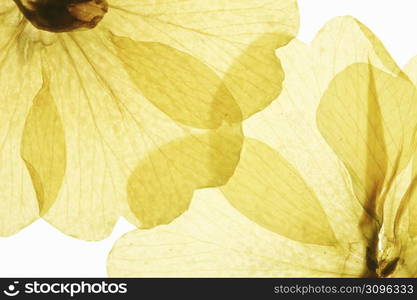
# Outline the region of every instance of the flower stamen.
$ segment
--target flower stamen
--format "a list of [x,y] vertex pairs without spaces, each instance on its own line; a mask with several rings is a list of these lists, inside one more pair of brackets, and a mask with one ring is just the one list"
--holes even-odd
[[24,15],[36,28],[52,32],[66,32],[85,29],[92,29],[101,21],[108,10],[108,5],[106,0],[14,0],[20,10]]

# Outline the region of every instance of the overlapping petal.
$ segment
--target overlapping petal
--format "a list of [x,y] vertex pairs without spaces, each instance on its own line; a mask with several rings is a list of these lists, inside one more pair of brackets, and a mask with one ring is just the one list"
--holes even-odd
[[338,248],[299,243],[282,237],[255,224],[237,211],[229,204],[220,191],[211,189],[198,191],[189,210],[168,226],[161,226],[151,230],[130,232],[117,241],[108,257],[108,272],[110,276],[119,277],[270,277],[297,276],[315,276],[319,277],[340,276],[350,277],[359,275],[361,259],[357,258],[350,260],[340,255],[342,251]]
[[[415,274],[414,259],[410,259],[412,247],[403,242],[397,243],[381,224],[386,220],[374,210],[367,210],[367,205],[373,198],[369,186],[383,184],[386,190],[378,190],[378,199],[394,197],[383,204],[393,210],[406,192],[408,164],[414,149],[413,135],[416,119],[415,86],[396,65],[377,38],[361,23],[349,16],[331,20],[320,32],[310,46],[295,40],[277,52],[287,74],[283,92],[269,107],[244,122],[245,141],[241,159],[235,174],[228,183],[220,189],[232,206],[226,204],[219,190],[200,190],[191,209],[173,224],[144,232],[139,230],[127,234],[116,243],[109,257],[108,268],[110,276],[274,276],[398,276]],[[376,158],[383,165],[382,172],[376,172],[376,163],[370,164],[370,158]],[[365,168],[368,163],[373,172]],[[212,203],[208,203],[204,198],[210,198]],[[388,213],[384,217],[391,218],[392,214]],[[208,209],[213,202],[217,206]],[[354,157],[353,146],[357,146]],[[390,218],[388,224],[394,224]]]
[[[32,101],[36,96],[42,85],[40,55],[27,55],[24,42],[19,42],[19,38],[23,35],[24,27],[19,25],[20,18],[17,11],[13,9],[12,3],[2,1],[0,9],[0,64],[0,153],[0,235],[5,236],[11,235],[34,220],[38,215],[38,207],[35,194],[32,187],[31,178],[21,157],[21,141],[26,118],[32,105]],[[38,47],[28,40],[26,46],[36,48]]]
[[[128,42],[110,39],[105,31],[89,31],[59,37],[58,41],[45,50],[44,59],[50,74],[50,90],[63,125],[63,131],[66,148],[66,170],[59,193],[54,204],[44,218],[67,234],[90,240],[101,239],[108,235],[119,215],[125,215],[135,223],[143,222],[143,226],[152,226],[169,222],[187,208],[194,189],[211,184],[215,181],[204,182],[204,171],[210,177],[219,176],[215,184],[224,184],[231,174],[238,159],[241,145],[240,138],[240,122],[237,116],[233,120],[217,117],[216,103],[221,103],[230,115],[239,116],[239,108],[216,75],[203,65],[195,66],[196,62],[185,54],[186,60],[177,60],[179,53],[165,46],[159,53],[154,53],[152,46],[142,42]],[[146,98],[137,88],[137,82],[145,79],[136,74],[139,69],[147,75],[147,88],[151,93],[169,89],[165,94],[174,96],[162,107],[171,107],[171,114],[166,114]],[[179,124],[174,118],[183,116],[184,107],[189,111],[188,117],[195,120],[203,113],[209,122],[212,113],[216,122],[213,133]],[[193,173],[202,173],[201,183],[189,185],[186,193],[179,193],[177,200],[166,203],[170,209],[163,217],[155,192],[162,191],[161,197],[192,182]],[[218,158],[213,153],[219,150],[219,142],[211,142],[229,134],[236,138],[225,139],[225,154],[221,168],[216,168]],[[182,73],[189,81],[183,86],[181,80],[176,84],[152,76],[159,74],[169,78],[165,71],[172,75]],[[175,61],[163,70],[154,62],[152,54],[164,56]],[[124,59],[138,55],[139,49],[148,51],[147,55],[136,61],[129,61],[130,72],[123,67]],[[170,165],[170,161],[181,161],[187,168],[178,169],[176,165]],[[167,145],[178,139],[187,139],[187,143],[178,143],[174,148]],[[147,193],[132,191],[132,185],[140,186]],[[161,178],[161,172],[176,174],[171,177]],[[200,100],[206,102],[204,109],[200,103],[192,105],[193,96],[196,103]],[[201,89],[200,84],[205,77],[205,89]],[[164,158],[169,163],[159,167]],[[119,52],[118,47],[124,47],[123,54]],[[176,100],[185,104],[177,105]],[[61,72],[53,71],[59,69],[65,70]]]
[[66,150],[63,125],[50,91],[49,80],[45,71],[43,74],[43,85],[34,99],[26,120],[22,138],[21,155],[31,176],[37,195],[40,213],[42,215],[47,212],[54,203],[60,189],[66,169]]
[[141,222],[141,228],[149,228],[162,224],[168,223],[187,209],[192,198],[194,190],[206,187],[220,186],[227,182],[235,170],[240,154],[242,139],[240,126],[233,125],[224,127],[203,134],[189,135],[165,145],[152,152],[138,165],[129,178],[128,189],[129,204],[131,209]]
[[143,95],[159,109],[176,121],[197,128],[218,128],[223,121],[234,122],[240,122],[242,118],[240,110],[229,91],[216,74],[208,70],[207,66],[192,56],[160,43],[144,42],[136,42],[126,38],[111,36],[117,54],[136,86],[142,91]]
[[[408,214],[408,223],[409,235],[413,238],[417,237],[417,181],[417,151],[413,158],[413,164],[411,174],[411,179],[412,183],[408,190],[408,194],[404,198],[404,203],[403,207],[404,211],[400,213]],[[417,85],[417,57],[412,58],[404,68],[405,72],[412,81]]]
[[[12,47],[13,56],[5,52],[2,76],[16,76],[16,80],[2,80],[6,97],[0,102],[6,106],[4,120],[12,120],[16,116],[16,124],[4,127],[5,147],[3,152],[9,168],[2,167],[5,199],[1,204],[9,207],[3,210],[7,216],[23,210],[22,219],[5,217],[5,235],[15,232],[40,215],[66,234],[88,240],[102,239],[109,234],[118,217],[122,215],[138,226],[147,227],[168,223],[187,209],[195,189],[224,185],[232,174],[238,161],[242,144],[241,120],[243,106],[236,102],[236,92],[223,76],[232,75],[237,67],[248,71],[249,81],[257,86],[253,90],[246,79],[238,82],[240,88],[248,87],[247,96],[255,100],[255,90],[268,92],[257,95],[263,104],[253,111],[261,108],[279,93],[283,74],[273,50],[291,40],[297,28],[297,10],[294,1],[278,1],[280,5],[258,1],[258,9],[250,12],[257,2],[227,4],[222,11],[212,12],[214,28],[229,22],[231,36],[239,37],[225,47],[219,42],[228,35],[221,29],[205,40],[195,33],[184,35],[180,40],[190,46],[195,44],[199,51],[191,51],[165,40],[137,38],[137,32],[129,31],[141,17],[130,19],[131,12],[140,9],[153,9],[156,15],[168,6],[179,7],[177,2],[161,2],[156,5],[134,2],[118,3],[114,0],[102,24],[94,30],[57,34],[39,31],[21,16],[13,3],[1,7],[5,33],[4,48]],[[192,15],[201,7],[198,16],[207,15],[207,7],[202,1],[185,1],[184,6]],[[258,66],[265,66],[261,73],[256,75],[253,67],[256,56]],[[272,7],[283,11],[277,16],[271,17],[267,12]],[[170,32],[171,25],[167,22],[164,29],[171,39],[179,36]],[[221,71],[207,61],[221,61]],[[122,11],[126,13],[123,24],[118,22]],[[264,80],[267,73],[278,80]],[[260,24],[252,26],[244,25],[250,21]],[[220,9],[225,1],[219,1],[216,5]],[[194,19],[196,25],[203,26],[200,21]],[[220,57],[212,56],[218,49]],[[202,59],[202,54],[211,56]]]
[[109,15],[103,22],[103,26],[107,27],[116,35],[128,37],[137,41],[144,41],[162,43],[189,54],[198,59],[211,68],[225,81],[226,86],[237,100],[244,117],[248,117],[267,106],[279,94],[284,75],[279,61],[275,55],[275,50],[289,42],[296,35],[298,28],[298,10],[296,0],[251,0],[239,1],[217,0],[212,1],[198,0],[175,1],[157,0],[151,0],[141,1],[140,5],[136,0],[114,0],[109,3],[110,7]]
[[254,139],[246,139],[239,164],[233,176],[226,186],[221,189],[230,203],[246,216],[260,225],[278,234],[300,242],[329,246],[337,243],[333,232],[328,222],[327,217],[315,194],[307,185],[295,169],[271,147]]
[[384,199],[384,189],[388,188],[394,177],[408,164],[415,149],[415,138],[414,133],[417,128],[417,91],[413,83],[401,77],[395,77],[369,64],[358,63],[350,66],[335,77],[324,94],[318,112],[317,119],[320,130],[328,143],[344,163],[350,174],[355,192],[358,199],[369,213],[381,221]]

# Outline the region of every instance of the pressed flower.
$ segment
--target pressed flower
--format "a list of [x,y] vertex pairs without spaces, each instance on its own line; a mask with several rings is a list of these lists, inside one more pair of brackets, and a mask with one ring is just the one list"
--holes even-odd
[[240,161],[234,174],[228,183],[219,189],[202,190],[197,193],[189,210],[171,224],[147,231],[135,230],[116,241],[108,260],[108,272],[112,276],[209,276],[268,277],[272,276],[379,277],[417,277],[416,175],[415,134],[417,123],[417,91],[413,81],[417,81],[417,60],[412,61],[405,72],[401,71],[386,51],[380,41],[361,23],[350,17],[342,17],[331,20],[308,46],[297,40],[278,51],[286,76],[283,93],[269,107],[244,122],[245,139]]
[[97,240],[107,236],[119,216],[125,216],[133,223],[145,228],[169,222],[186,209],[195,189],[224,184],[233,172],[238,160],[242,142],[240,123],[243,114],[248,116],[268,105],[280,92],[283,72],[274,50],[290,41],[297,30],[298,20],[296,3],[292,0],[211,1],[193,0],[182,1],[76,0],[45,0],[41,1],[11,0],[0,3],[0,86],[1,90],[0,127],[0,235],[11,235],[41,215],[49,222],[65,233],[82,239]]

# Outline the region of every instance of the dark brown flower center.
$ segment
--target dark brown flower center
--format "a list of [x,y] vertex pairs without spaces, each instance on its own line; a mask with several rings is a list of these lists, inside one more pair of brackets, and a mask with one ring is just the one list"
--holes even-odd
[[108,5],[106,0],[14,0],[20,10],[24,15],[36,28],[52,32],[66,32],[83,29],[93,29],[102,20],[108,9]]

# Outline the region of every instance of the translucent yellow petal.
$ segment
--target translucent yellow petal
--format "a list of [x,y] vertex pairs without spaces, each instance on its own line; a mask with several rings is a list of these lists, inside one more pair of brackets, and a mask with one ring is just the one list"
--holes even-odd
[[411,58],[404,67],[404,71],[410,80],[415,84],[417,83],[417,56]]
[[[129,233],[119,239],[114,246],[108,258],[108,274],[113,277],[280,277],[291,276],[324,277],[359,276],[363,268],[363,261],[350,253],[336,247],[303,244],[287,239],[257,225],[245,217],[232,207],[218,190],[206,189],[197,192],[189,210],[168,226],[162,226],[149,230],[137,230]],[[363,249],[355,249],[356,253],[360,255]]]
[[[409,224],[408,232],[411,237],[417,237],[417,188],[417,184],[415,180],[411,183],[410,191],[410,195],[406,195],[410,198],[406,198],[402,201],[406,201],[408,205],[407,204],[408,220]],[[416,173],[414,173],[414,178],[416,178]],[[415,159],[414,159],[414,165],[415,163]]]
[[[24,29],[21,18],[16,10],[11,10],[9,6],[2,3],[0,7],[0,60],[0,176],[0,236],[6,236],[11,235],[30,223],[38,217],[38,205],[29,173],[27,171],[25,164],[20,155],[22,135],[26,118],[34,99],[42,85],[42,80],[39,56],[25,55],[36,49],[36,45],[27,41],[22,41],[18,39]],[[32,50],[23,53],[21,47]]]
[[[223,78],[225,84],[232,94],[241,108],[241,112],[244,119],[248,118],[268,106],[282,91],[282,83],[285,77],[282,68],[281,63],[277,58],[275,53],[267,46],[271,39],[271,35],[265,35],[251,45],[237,58]],[[289,41],[287,36],[283,35],[280,39],[276,36],[276,48],[286,45]]]
[[374,35],[372,31],[359,21],[355,20],[359,28],[368,40],[380,61],[386,68],[394,74],[398,74],[400,76],[404,76],[403,71],[399,68],[395,62],[392,57],[385,48],[382,42],[378,38],[378,37]]
[[[316,122],[316,113],[323,91],[324,82],[330,75],[330,68],[322,74],[325,67],[318,63],[317,58],[323,45],[316,45],[320,48],[308,46],[298,41],[294,41],[278,51],[286,74],[283,91],[279,98],[264,110],[243,123],[245,136],[262,141],[277,152],[294,167],[317,197],[330,223],[337,240],[348,248],[351,243],[364,243],[364,237],[358,227],[364,213],[361,205],[356,201],[351,189],[350,177],[340,161],[318,130]],[[322,79],[318,74],[323,75]]]
[[[356,211],[357,216],[356,223],[363,235],[362,239],[374,253],[367,256],[368,266],[372,266],[372,257],[376,258],[379,245],[390,261],[396,258],[399,249],[405,249],[403,242],[403,226],[397,219],[397,209],[407,187],[401,178],[396,182],[396,177],[404,170],[414,150],[414,132],[416,124],[415,88],[408,78],[397,66],[378,39],[364,25],[353,19],[344,17],[333,20],[319,33],[312,45],[312,53],[317,66],[312,69],[316,76],[310,80],[316,83],[316,88],[309,87],[309,90],[317,90],[316,101],[322,99],[323,93],[327,99],[327,115],[319,114],[324,112],[321,105],[317,117],[320,129],[329,144],[347,168],[349,175],[345,182],[348,186],[352,184],[356,197],[350,197],[359,200],[367,212]],[[340,230],[344,228],[333,218],[331,224],[340,241]],[[367,214],[375,216],[379,222],[373,221]],[[342,76],[351,77],[351,80],[344,80]],[[379,237],[381,244],[375,244]],[[326,123],[324,133],[322,125]],[[321,198],[325,210],[326,205]],[[347,241],[349,236],[344,234]],[[299,90],[304,89],[298,85]],[[402,268],[399,262],[398,268]]]
[[[55,203],[44,217],[49,222],[65,233],[85,240],[96,240],[104,238],[110,234],[114,224],[120,215],[124,215],[134,224],[139,225],[142,220],[138,220],[129,207],[127,184],[140,163],[148,160],[148,154],[157,152],[161,147],[183,137],[195,137],[195,145],[189,144],[190,149],[197,148],[200,142],[207,144],[207,140],[199,138],[209,131],[187,127],[175,121],[144,97],[125,69],[107,32],[96,30],[60,35],[57,42],[47,47],[44,56],[50,79],[50,92],[54,100],[64,128],[67,158],[65,175]],[[230,158],[229,166],[233,166],[240,152],[234,148],[230,148],[231,152],[225,159]],[[210,167],[207,156],[210,152],[201,153],[202,166]],[[157,220],[151,220],[152,212],[147,212],[146,224],[158,224]],[[225,123],[233,133],[240,123],[233,125]],[[188,202],[189,194],[184,194],[185,200],[175,199],[179,202]],[[205,92],[212,96],[212,90],[198,90],[200,94]],[[183,211],[177,211],[170,216],[179,215]],[[204,74],[190,74],[190,76],[204,76]],[[151,174],[147,174],[148,178],[157,178]],[[147,201],[141,198],[135,201]],[[158,221],[167,222],[166,218]],[[218,177],[224,179],[223,173]],[[173,184],[170,189],[176,189]]]
[[[374,230],[377,224],[372,221],[357,201],[351,190],[351,180],[350,175],[321,134],[317,127],[316,118],[316,112],[322,97],[334,77],[352,64],[371,61],[385,72],[394,75],[399,71],[394,69],[395,63],[389,57],[381,55],[379,46],[369,40],[369,34],[365,35],[355,19],[348,17],[342,17],[330,21],[319,33],[310,46],[304,44],[298,41],[293,41],[287,46],[277,51],[286,75],[283,91],[279,98],[263,111],[244,122],[244,132],[246,136],[260,140],[281,154],[300,174],[307,184],[316,195],[325,213],[336,238],[343,248],[348,249],[354,245],[369,245],[369,233],[363,229]],[[370,224],[364,228],[360,226],[363,222]],[[353,251],[352,255],[360,255]],[[388,62],[393,63],[387,68]],[[364,270],[363,276],[369,271]]]
[[[405,201],[404,205],[404,209],[408,212],[408,219],[409,233],[411,237],[417,237],[417,152],[413,155],[413,160],[411,180],[409,190],[409,192],[403,200]],[[410,60],[404,68],[404,71],[413,83],[417,85],[417,56]]]
[[388,53],[379,39],[373,34],[371,30],[354,18],[349,16],[335,18],[326,23],[324,27],[319,32],[311,43],[311,47],[314,52],[316,64],[322,67],[317,71],[317,84],[321,89],[325,89],[334,76],[350,65],[356,63],[369,63],[382,70],[393,75],[401,74],[401,70],[396,63]]
[[414,193],[416,192],[415,188],[415,184],[412,184],[412,163],[410,162],[405,169],[401,171],[392,182],[390,189],[387,193],[384,207],[384,211],[382,227],[385,236],[391,241],[395,241],[398,245],[406,243],[409,238],[409,219],[407,215],[409,210],[410,201],[415,197]]
[[2,1],[0,5],[0,17],[2,21],[9,21],[4,23],[6,25],[17,25],[13,22],[15,22],[15,20],[20,20],[22,19],[16,8],[16,5],[10,1]]
[[63,127],[54,102],[50,94],[49,79],[44,77],[43,87],[35,98],[26,120],[25,126],[22,139],[22,155],[32,179],[38,199],[40,212],[41,215],[45,214],[54,202],[61,186],[66,164],[66,151]]
[[201,128],[218,128],[223,121],[238,122],[242,119],[233,97],[217,75],[201,62],[189,55],[163,44],[146,42],[136,42],[130,39],[112,36],[112,40],[117,50],[118,55],[132,79],[142,92],[144,96],[162,111],[175,120],[184,124]]
[[417,94],[414,85],[407,80],[400,77],[395,77],[376,68],[369,64],[354,64],[336,76],[330,84],[321,101],[317,116],[318,125],[325,139],[344,163],[351,176],[356,196],[368,212],[376,216],[381,216],[382,202],[378,204],[378,200],[383,198],[382,192],[384,185],[392,181],[393,176],[403,169],[408,162],[415,148],[414,135],[417,123]]
[[226,86],[237,100],[245,118],[265,107],[280,93],[283,76],[282,69],[274,53],[276,49],[288,43],[295,35],[298,29],[298,8],[295,0],[239,0],[235,1],[223,0],[188,0],[184,1],[148,0],[139,2],[135,0],[115,0],[110,3],[109,13],[100,25],[107,28],[117,35],[131,38],[137,41],[143,41],[163,43],[183,52],[190,54],[211,68],[222,78],[224,77]]
[[404,277],[411,278],[417,278],[417,240],[414,235],[414,238],[410,238],[406,246],[403,250],[402,257],[402,263],[400,268],[399,268],[395,274],[395,277],[406,278]]
[[[147,231],[137,231],[127,234],[118,241],[109,257],[108,268],[110,276],[323,276],[369,276],[372,272],[369,247],[373,247],[372,238],[364,229],[376,230],[378,224],[371,219],[357,200],[352,189],[351,174],[321,134],[316,123],[316,112],[322,98],[335,76],[349,67],[367,66],[365,73],[358,67],[358,74],[367,74],[358,85],[359,89],[355,96],[362,94],[363,86],[367,87],[366,92],[383,91],[382,97],[377,97],[370,108],[379,113],[373,116],[371,124],[375,126],[380,118],[388,128],[383,127],[387,170],[398,172],[405,166],[412,150],[410,133],[414,128],[401,128],[411,124],[415,112],[411,104],[414,99],[414,88],[387,53],[377,38],[366,28],[355,19],[347,17],[333,19],[320,32],[310,46],[295,41],[277,51],[287,75],[283,91],[279,98],[264,110],[243,123],[245,136],[260,140],[267,151],[252,151],[255,163],[248,168],[240,185],[244,187],[238,201],[247,200],[259,186],[281,187],[275,180],[290,178],[290,182],[296,182],[302,189],[289,193],[287,187],[267,192],[262,189],[263,200],[242,202],[253,209],[231,210],[231,206],[223,204],[215,192],[199,191],[198,197],[187,212],[168,226],[163,226]],[[307,187],[309,195],[317,195],[315,208],[319,207],[337,242],[331,246],[301,243],[288,238],[287,222],[293,225],[291,217],[281,222],[286,237],[267,229],[276,220],[272,217],[282,218],[281,212],[273,213],[264,208],[265,200],[269,200],[269,194],[281,192],[289,197],[305,192]],[[240,165],[245,165],[246,145],[236,173],[225,187],[233,183],[241,172]],[[379,77],[369,89],[369,62],[374,77]],[[271,172],[277,168],[288,171],[278,175]],[[361,97],[354,98],[347,105],[357,104]],[[232,188],[232,193],[239,194],[243,188]],[[402,271],[407,262],[399,261],[399,267]],[[412,255],[412,247],[401,249]],[[284,210],[294,203],[290,201],[284,204]],[[393,101],[384,101],[384,105],[375,105],[391,97]],[[263,212],[262,217],[252,215],[258,211]],[[369,223],[369,228],[362,228],[362,222]],[[388,136],[392,129],[396,133],[394,137]],[[368,107],[362,105],[365,109],[362,114],[368,112]],[[350,82],[349,90],[357,82]],[[306,221],[307,226],[317,226]],[[382,141],[374,139],[376,145]],[[392,152],[395,159],[388,157]],[[369,99],[367,92],[365,100]]]
[[143,228],[148,228],[168,223],[187,209],[192,198],[193,192],[198,188],[218,186],[224,184],[233,173],[238,162],[242,141],[240,127],[235,125],[235,129],[227,127],[203,134],[181,138],[159,148],[147,156],[136,168],[129,179],[128,189],[129,203],[132,210],[141,222]]
[[323,245],[332,245],[337,243],[324,211],[312,190],[308,187],[295,169],[273,149],[256,140],[246,138],[239,164],[228,184],[221,188],[226,197],[235,208],[254,222],[274,232],[299,242]]

